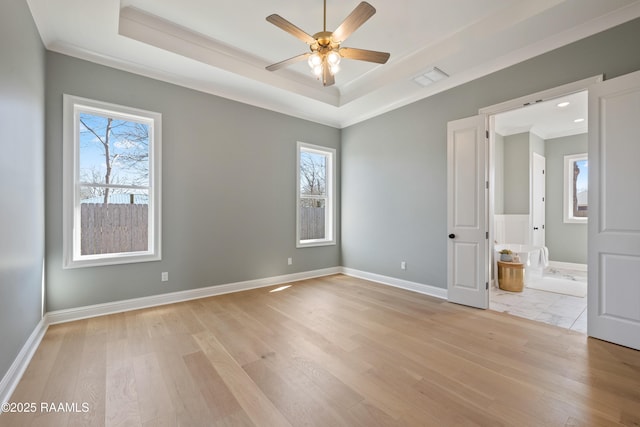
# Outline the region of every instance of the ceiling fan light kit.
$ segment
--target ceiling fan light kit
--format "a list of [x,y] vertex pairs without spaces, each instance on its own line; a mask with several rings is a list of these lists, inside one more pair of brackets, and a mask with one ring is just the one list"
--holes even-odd
[[354,48],[340,47],[342,43],[358,28],[376,13],[375,8],[366,2],[361,2],[333,33],[326,30],[326,0],[324,0],[324,30],[311,36],[302,30],[277,14],[269,15],[266,20],[308,44],[311,51],[265,67],[269,71],[273,71],[306,59],[313,73],[326,87],[335,84],[334,76],[340,69],[340,63],[342,58],[372,62],[382,64],[386,63],[389,58],[390,54],[385,52],[380,52]]

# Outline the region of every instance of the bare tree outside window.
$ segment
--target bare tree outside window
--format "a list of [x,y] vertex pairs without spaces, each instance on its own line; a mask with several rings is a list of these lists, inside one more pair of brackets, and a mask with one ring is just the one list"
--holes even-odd
[[103,203],[108,203],[110,192],[119,193],[126,192],[126,186],[148,186],[149,168],[149,124],[86,113],[81,113],[79,118],[80,126],[80,175],[84,194],[103,196]]
[[301,206],[306,207],[323,207],[324,198],[326,197],[326,162],[327,160],[325,155],[306,151],[300,152],[300,184]]
[[161,260],[161,175],[162,115],[156,112],[63,94],[63,268],[77,268],[154,261]]
[[149,124],[96,113],[81,112],[78,119],[80,148],[79,152],[81,213],[81,255],[144,251],[148,250],[149,128]]
[[310,246],[334,243],[334,209],[333,190],[334,170],[333,163],[335,155],[335,150],[303,143],[298,143],[298,174],[297,238],[299,246]]

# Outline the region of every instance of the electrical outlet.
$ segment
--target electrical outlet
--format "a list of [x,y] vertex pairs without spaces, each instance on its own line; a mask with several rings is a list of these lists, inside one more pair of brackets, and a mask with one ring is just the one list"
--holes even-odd
[[161,275],[161,281],[164,282],[168,281],[169,280],[168,277],[168,272],[162,272]]
[[292,259],[290,256],[287,261],[288,263],[288,265],[292,265],[293,261],[292,263]]
[[405,261],[401,261],[400,267],[402,270],[406,270],[406,263]]

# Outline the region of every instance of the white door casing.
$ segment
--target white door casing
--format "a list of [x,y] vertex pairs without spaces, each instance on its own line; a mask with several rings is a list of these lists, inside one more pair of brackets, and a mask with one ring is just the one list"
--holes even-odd
[[530,241],[533,246],[540,247],[545,247],[545,203],[546,191],[545,186],[546,180],[545,169],[546,161],[545,157],[537,153],[533,153],[532,157],[531,178],[531,220]]
[[640,71],[597,84],[589,89],[589,141],[588,160],[589,164],[588,275],[588,332],[590,336],[640,350],[640,125]]
[[471,306],[486,309],[489,303],[488,277],[487,198],[487,167],[488,147],[486,133],[485,116],[481,115],[449,122],[447,131],[447,155],[448,169],[447,173],[448,197],[447,216],[448,220],[448,301]]

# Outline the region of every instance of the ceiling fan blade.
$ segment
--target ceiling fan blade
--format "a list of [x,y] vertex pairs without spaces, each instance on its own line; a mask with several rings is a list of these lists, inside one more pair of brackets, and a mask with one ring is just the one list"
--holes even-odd
[[339,43],[343,42],[358,28],[376,13],[376,10],[373,6],[366,2],[361,2],[341,24],[333,33],[332,37],[334,42]]
[[323,65],[323,71],[322,80],[323,86],[330,86],[334,84],[335,83],[335,79],[333,75],[332,75],[330,71],[329,66],[326,61],[325,61]]
[[349,59],[365,61],[377,63],[381,64],[385,64],[390,57],[390,53],[353,48],[349,48],[345,47],[339,49],[339,52],[342,57]]
[[266,70],[270,71],[274,71],[285,67],[294,63],[296,63],[304,60],[308,58],[311,54],[310,52],[299,55],[293,57],[277,63],[270,65],[266,67]]
[[275,25],[285,31],[291,34],[301,40],[310,45],[315,43],[316,41],[314,38],[296,26],[287,20],[276,14],[272,14],[266,18],[267,21]]

